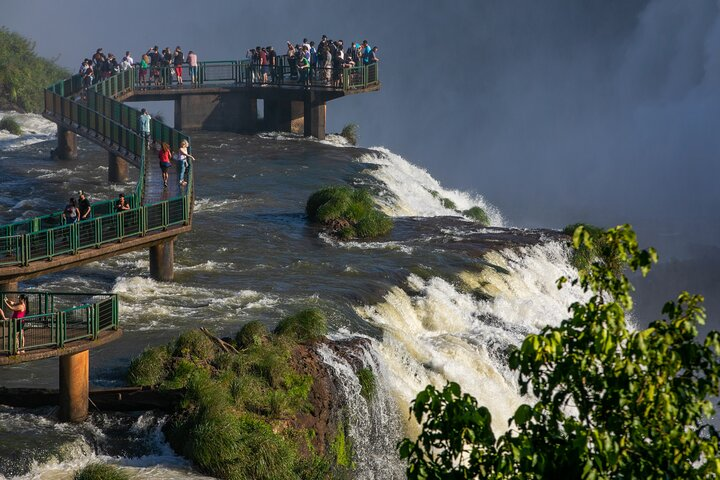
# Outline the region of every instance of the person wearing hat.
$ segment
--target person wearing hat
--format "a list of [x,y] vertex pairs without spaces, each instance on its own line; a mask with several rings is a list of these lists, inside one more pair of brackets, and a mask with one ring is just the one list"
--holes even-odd
[[80,221],[91,218],[91,205],[89,201],[82,190],[79,193],[79,199],[78,208],[80,212]]

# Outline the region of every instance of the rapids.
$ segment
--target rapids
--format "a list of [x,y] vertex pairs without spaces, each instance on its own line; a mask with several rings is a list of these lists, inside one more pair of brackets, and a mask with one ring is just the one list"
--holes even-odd
[[[507,428],[506,420],[522,400],[505,362],[507,346],[518,344],[525,335],[564,318],[569,304],[583,296],[569,287],[558,292],[554,282],[559,276],[572,274],[563,237],[554,231],[510,228],[496,208],[480,195],[443,188],[429,173],[384,148],[354,148],[335,135],[320,143],[281,133],[252,136],[200,132],[192,136],[197,190],[192,233],[181,236],[175,243],[175,282],[162,284],[149,278],[147,252],[140,251],[29,281],[22,288],[63,291],[112,291],[120,296],[121,325],[125,333],[119,341],[92,351],[91,383],[98,386],[122,386],[128,362],[146,347],[165,343],[182,331],[202,325],[221,335],[232,335],[249,320],[260,320],[272,328],[284,316],[311,305],[326,312],[333,338],[370,337],[369,348],[358,361],[374,370],[378,380],[378,396],[371,403],[363,399],[351,369],[329,351],[320,352],[336,376],[351,412],[350,435],[355,446],[358,478],[402,478],[402,467],[394,457],[394,442],[417,428],[408,419],[408,403],[428,382],[440,387],[448,380],[457,381],[492,411],[494,429]],[[148,413],[131,417],[95,414],[83,426],[63,426],[52,421],[52,410],[25,410],[0,409],[0,438],[16,445],[13,451],[0,451],[0,475],[23,478],[69,478],[69,470],[98,459],[120,465],[139,478],[202,478],[166,446],[159,429],[164,420]],[[106,152],[81,139],[78,161],[56,162],[49,159],[55,127],[31,115],[22,121],[33,124],[35,133],[22,137],[0,136],[0,221],[5,222],[58,210],[82,188],[92,200],[108,199],[133,188],[135,179],[125,185],[107,184]],[[304,204],[313,191],[334,183],[368,187],[384,210],[395,218],[395,228],[387,238],[339,243],[306,222]],[[1,387],[57,387],[56,359],[0,369]],[[492,226],[480,227],[457,212],[478,206],[486,210]],[[443,199],[453,201],[454,210]]]

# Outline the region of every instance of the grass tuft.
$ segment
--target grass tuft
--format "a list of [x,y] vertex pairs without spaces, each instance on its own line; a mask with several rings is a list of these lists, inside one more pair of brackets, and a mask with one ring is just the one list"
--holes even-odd
[[373,238],[384,235],[390,232],[393,226],[392,219],[377,208],[369,191],[362,189],[356,189],[346,186],[330,186],[322,189],[312,194],[306,203],[306,212],[310,220],[322,223],[338,236],[343,239],[362,238]]
[[246,348],[253,345],[261,345],[267,342],[269,335],[268,331],[264,324],[258,321],[251,321],[243,326],[236,336],[236,343],[242,348]]
[[317,309],[306,309],[284,319],[279,323],[275,330],[276,334],[282,336],[289,336],[294,339],[303,342],[321,340],[328,332],[327,322],[322,312]]
[[155,386],[160,384],[164,381],[168,374],[168,364],[170,356],[166,347],[162,346],[147,349],[139,356],[132,360],[128,371],[127,378],[129,384],[135,386]]
[[480,206],[476,206],[462,212],[464,216],[473,220],[483,226],[488,226],[490,222],[487,214]]

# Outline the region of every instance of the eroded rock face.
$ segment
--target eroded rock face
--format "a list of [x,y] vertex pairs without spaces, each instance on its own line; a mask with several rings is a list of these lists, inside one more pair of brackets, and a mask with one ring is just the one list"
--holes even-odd
[[[357,362],[356,357],[347,354],[354,349],[360,349],[362,345],[368,343],[368,339],[358,338],[344,341],[337,341],[325,340],[311,344],[298,345],[293,353],[292,366],[299,373],[312,376],[314,380],[309,396],[309,400],[312,406],[312,411],[300,413],[290,422],[294,428],[314,430],[316,436],[311,440],[317,454],[323,455],[327,452],[334,439],[342,418],[344,405],[342,397],[338,392],[334,377],[331,370],[325,365],[317,352],[318,345],[323,344],[352,364]],[[363,365],[353,365],[358,370]]]

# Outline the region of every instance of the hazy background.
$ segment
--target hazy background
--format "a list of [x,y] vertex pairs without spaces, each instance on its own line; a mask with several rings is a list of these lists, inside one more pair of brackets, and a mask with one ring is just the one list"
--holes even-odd
[[383,145],[424,167],[446,186],[478,192],[500,208],[511,225],[558,227],[581,220],[607,226],[627,222],[637,227],[642,243],[658,246],[666,263],[660,275],[645,287],[646,299],[667,298],[681,287],[707,294],[711,313],[717,310],[720,283],[719,151],[720,7],[715,0],[545,0],[387,1],[339,2],[317,1],[240,2],[212,0],[187,4],[164,0],[111,3],[86,0],[1,0],[0,24],[36,40],[38,53],[76,71],[82,59],[99,47],[120,57],[129,48],[136,59],[152,45],[196,51],[201,60],[240,59],[249,47],[271,44],[280,51],[286,40],[319,39],[322,34],[347,42],[366,39],[379,48],[382,91],[333,101],[328,108],[328,131],[339,131],[346,122],[358,123],[363,146]]

